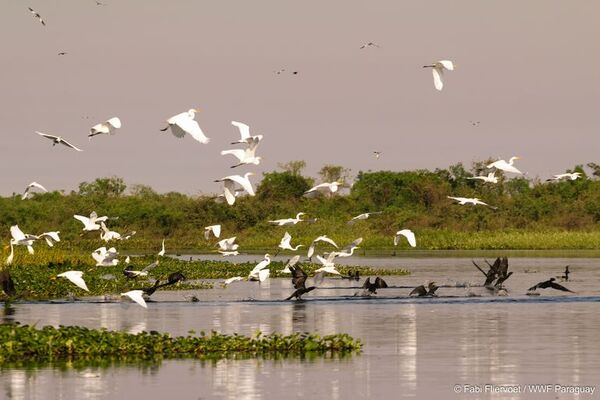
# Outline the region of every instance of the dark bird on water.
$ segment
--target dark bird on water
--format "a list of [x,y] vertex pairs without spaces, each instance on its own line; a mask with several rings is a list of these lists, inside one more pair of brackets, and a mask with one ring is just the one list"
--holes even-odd
[[296,291],[291,294],[286,300],[290,300],[293,298],[300,300],[302,295],[317,288],[313,286],[306,288],[306,280],[308,276],[299,266],[290,266],[289,268],[292,273],[292,282]]
[[430,282],[426,289],[425,285],[418,286],[409,293],[409,297],[415,295],[419,297],[429,296],[430,297],[438,297],[435,293],[436,291],[439,287],[435,285],[435,283],[434,282]]
[[14,296],[16,293],[14,282],[8,271],[1,271],[0,274],[0,280],[1,288],[5,295],[10,296]]
[[63,56],[69,53],[66,52],[59,52],[58,54],[59,56]]
[[500,288],[504,282],[511,276],[513,272],[508,272],[508,261],[507,257],[498,257],[492,265],[486,259],[485,262],[489,265],[489,270],[486,272],[480,267],[472,260],[473,263],[478,270],[487,277],[483,285],[488,288]]
[[381,278],[377,276],[375,280],[372,284],[370,281],[370,277],[368,277],[365,281],[362,287],[364,289],[370,294],[376,294],[376,290],[380,288],[387,288],[388,286],[386,282]]
[[143,292],[144,296],[149,297],[155,293],[158,289],[175,284],[186,279],[184,275],[180,272],[175,272],[168,275],[167,282],[160,284],[160,280],[156,280],[153,286],[147,288],[143,288],[135,289],[133,290],[140,290]]
[[562,291],[574,293],[574,292],[559,284],[553,282],[557,279],[551,277],[548,281],[541,282],[528,289],[528,291],[534,291],[539,288],[540,289],[551,288]]
[[570,270],[569,272],[569,267],[568,264],[565,268],[564,274],[561,276],[559,277],[566,281],[570,280],[569,279]]

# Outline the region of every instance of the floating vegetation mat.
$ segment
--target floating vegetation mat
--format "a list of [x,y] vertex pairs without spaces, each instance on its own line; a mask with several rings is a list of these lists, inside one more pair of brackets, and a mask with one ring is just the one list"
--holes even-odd
[[306,333],[297,333],[290,335],[272,334],[264,335],[259,332],[253,336],[231,335],[220,334],[214,331],[207,335],[203,332],[196,336],[192,330],[188,336],[173,337],[167,333],[161,333],[154,331],[135,334],[74,326],[44,327],[40,329],[33,326],[23,325],[0,325],[0,368],[9,367],[26,361],[41,362],[49,362],[108,359],[113,360],[149,360],[183,358],[191,358],[216,360],[226,358],[281,358],[292,357],[301,358],[318,356],[325,357],[332,357],[348,355],[362,351],[360,340],[345,334],[338,334],[323,336]]

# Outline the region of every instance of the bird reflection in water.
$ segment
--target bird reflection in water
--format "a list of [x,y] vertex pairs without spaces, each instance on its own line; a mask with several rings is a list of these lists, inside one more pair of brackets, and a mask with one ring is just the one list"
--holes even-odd
[[292,321],[294,325],[294,331],[300,330],[296,326],[296,324],[301,324],[303,327],[305,324],[307,319],[306,310],[306,303],[302,302],[294,302],[291,304],[292,310]]

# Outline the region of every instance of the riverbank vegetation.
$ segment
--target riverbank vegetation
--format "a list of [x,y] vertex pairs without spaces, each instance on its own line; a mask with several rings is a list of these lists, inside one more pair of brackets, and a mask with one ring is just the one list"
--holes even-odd
[[[241,251],[274,251],[285,231],[289,231],[296,243],[307,245],[318,235],[326,234],[344,246],[359,236],[365,239],[361,246],[363,250],[393,249],[392,236],[398,229],[409,228],[417,234],[418,249],[590,249],[600,246],[600,166],[590,163],[587,168],[576,166],[571,171],[582,172],[582,178],[574,181],[549,182],[523,177],[508,179],[500,172],[498,184],[483,183],[468,178],[486,173],[485,161],[475,162],[469,170],[459,163],[444,169],[428,170],[359,172],[352,185],[331,196],[304,197],[303,193],[315,182],[348,177],[349,171],[341,167],[327,166],[321,172],[321,179],[317,180],[301,175],[302,166],[291,163],[282,166],[283,171],[266,172],[257,186],[255,197],[241,196],[233,206],[218,202],[213,196],[189,196],[178,193],[158,194],[148,186],[136,185],[129,187],[119,177],[103,178],[81,184],[78,190],[67,193],[55,192],[34,194],[30,200],[21,200],[18,194],[0,199],[0,231],[7,242],[9,227],[17,223],[25,233],[39,233],[51,230],[60,230],[62,241],[56,245],[66,250],[74,248],[92,250],[104,244],[99,238],[98,232],[81,234],[82,224],[73,218],[73,214],[88,215],[92,210],[112,218],[107,223],[110,229],[123,233],[134,230],[138,233],[128,241],[112,242],[121,250],[158,251],[161,239],[166,238],[167,250],[193,249],[198,252],[215,251],[215,240],[205,241],[202,235],[204,226],[220,223],[223,227],[222,237],[237,236]],[[273,227],[267,220],[292,217],[299,211],[305,212],[309,221],[286,227]],[[460,206],[446,196],[477,197],[497,208]],[[381,211],[380,215],[349,225],[348,221],[359,213]],[[407,247],[403,241],[398,248]]]

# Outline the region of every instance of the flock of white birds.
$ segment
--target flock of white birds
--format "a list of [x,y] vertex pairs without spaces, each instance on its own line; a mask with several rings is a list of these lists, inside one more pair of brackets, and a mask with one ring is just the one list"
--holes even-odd
[[[252,135],[249,126],[243,122],[231,121],[232,125],[239,129],[240,139],[230,143],[247,146],[243,148],[222,150],[221,155],[233,155],[237,161],[231,168],[260,164],[262,158],[255,154],[264,135]],[[358,238],[340,250],[337,244],[325,235],[321,235],[312,241],[308,247],[307,258],[311,260],[318,246],[327,245],[336,249],[315,257],[323,265],[315,272],[341,275],[335,266],[335,258],[352,256],[364,238]],[[211,141],[204,133],[195,118],[200,109],[193,108],[167,119],[167,126],[160,130],[164,132],[170,130],[173,136],[181,139],[188,135],[201,144],[207,144]],[[23,233],[17,224],[10,228],[10,253],[5,262],[7,266],[11,265],[14,257],[14,246],[25,246],[30,254],[34,253],[33,245],[36,241],[44,239],[49,247],[60,240],[58,231],[46,232],[36,235]],[[100,217],[93,211],[88,217],[74,214],[74,218],[82,223],[84,232],[100,231],[100,240],[107,242],[125,240],[135,235],[135,230],[124,235],[109,229],[106,224],[110,217],[104,216]],[[223,196],[229,205],[235,204],[236,198],[244,192],[251,196],[255,194],[250,178],[253,172],[247,172],[243,175],[229,175],[214,181],[223,183]],[[487,175],[468,178],[491,184],[499,183],[494,171],[499,170],[514,174],[523,174],[514,165],[514,161],[520,158],[515,156],[506,161],[501,159],[486,166],[493,171]],[[451,60],[441,60],[422,67],[432,69],[434,88],[440,91],[444,88],[444,71],[454,71],[455,65]],[[91,255],[96,262],[96,266],[116,266],[119,262],[119,255],[115,247],[101,247],[93,251]],[[88,136],[90,141],[97,135],[113,135],[123,126],[119,117],[113,117],[91,127]],[[306,191],[304,196],[333,195],[344,183],[340,181],[321,183]],[[270,254],[265,254],[264,259],[257,264],[246,279],[264,281],[269,277]],[[236,236],[217,241],[218,252],[224,256],[238,255],[239,244],[235,243]],[[65,278],[83,290],[89,291],[83,277],[83,271],[67,271],[56,276]],[[396,247],[403,236],[411,247],[416,247],[416,236],[410,229],[404,228],[395,233],[393,242]],[[52,141],[53,146],[60,144],[79,152],[84,151],[60,136],[35,131],[37,134]],[[296,217],[267,221],[273,225],[280,226],[295,225],[308,220],[302,219],[305,213],[299,212]],[[295,252],[305,245],[300,244],[292,245],[292,236],[286,231],[279,245],[279,249]],[[204,227],[204,236],[207,241],[213,236],[219,239],[221,234],[221,224]],[[476,198],[453,197],[447,196],[461,205],[471,204],[493,207]],[[134,290],[122,294],[146,308],[142,290]],[[47,191],[45,187],[36,182],[32,182],[26,188],[22,196],[23,201],[29,198],[33,190]],[[359,214],[350,220],[349,225],[382,213],[381,211]],[[582,175],[576,172],[556,175],[553,180],[569,179],[574,181]],[[291,273],[290,269],[301,259],[297,254],[287,264],[281,272]],[[157,261],[141,271],[128,271],[139,276],[147,276],[149,270],[157,266]],[[43,26],[47,24],[38,13],[29,7],[30,12]],[[367,42],[360,49],[381,47],[376,43]],[[223,281],[225,285],[245,278],[235,277]],[[157,256],[165,256],[165,239]],[[378,160],[383,152],[374,151],[375,156]],[[279,75],[284,69],[275,72]],[[129,257],[124,261],[129,262]]]

